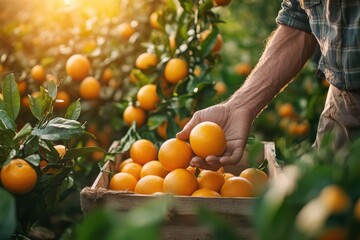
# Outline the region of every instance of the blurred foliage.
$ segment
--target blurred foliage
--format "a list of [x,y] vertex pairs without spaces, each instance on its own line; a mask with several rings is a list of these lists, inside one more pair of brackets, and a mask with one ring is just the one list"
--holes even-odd
[[[297,147],[290,150],[292,157],[291,162],[283,168],[284,175],[275,180],[268,190],[256,203],[254,217],[256,229],[259,235],[259,239],[277,239],[281,238],[292,239],[326,239],[325,234],[333,235],[331,239],[358,239],[360,235],[359,227],[360,223],[359,209],[360,197],[359,179],[360,167],[358,159],[360,155],[359,147],[360,143],[359,139],[343,149],[334,151],[331,145],[332,137],[328,135],[320,150],[312,148],[309,144],[303,143],[301,147]],[[323,190],[330,186],[339,188],[344,193]]]

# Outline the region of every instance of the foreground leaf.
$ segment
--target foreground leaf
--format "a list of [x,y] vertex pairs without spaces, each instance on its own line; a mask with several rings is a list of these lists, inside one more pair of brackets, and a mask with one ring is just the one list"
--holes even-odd
[[51,119],[44,128],[35,128],[32,132],[32,134],[39,137],[40,139],[53,141],[68,140],[72,138],[77,137],[85,132],[84,127],[79,122],[74,120],[57,117],[58,118]]
[[2,89],[3,89],[4,106],[6,111],[12,119],[12,121],[16,119],[19,113],[20,109],[20,95],[16,81],[13,73],[12,73],[8,75],[7,75],[4,80]]
[[11,235],[14,233],[16,226],[16,211],[15,200],[13,196],[2,188],[0,188],[0,239],[10,239]]

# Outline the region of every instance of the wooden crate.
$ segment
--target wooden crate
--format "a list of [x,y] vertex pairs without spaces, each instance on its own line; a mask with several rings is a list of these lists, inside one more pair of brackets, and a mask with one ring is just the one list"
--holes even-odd
[[[244,239],[254,239],[255,235],[251,220],[252,206],[256,198],[233,198],[227,197],[213,198],[182,196],[174,196],[174,206],[171,210],[170,217],[162,229],[161,239],[169,239],[173,240],[180,239],[212,239],[211,233],[204,227],[199,224],[195,215],[195,208],[200,205],[204,206],[223,217]],[[117,191],[109,190],[109,172],[113,172],[118,166],[122,159],[120,154],[114,162],[109,161],[105,164],[91,187],[86,187],[80,192],[81,209],[85,215],[97,208],[102,207],[110,207],[119,211],[126,211],[142,204],[146,201],[160,196],[154,195],[142,195],[129,192]],[[267,160],[270,179],[278,177],[281,172],[280,168],[276,161],[275,154],[275,146],[273,142],[264,142],[262,158]],[[244,164],[232,167],[227,167],[226,171],[237,174],[245,167]],[[240,162],[246,162],[247,153],[246,151],[243,158]],[[114,142],[112,148],[116,147],[119,142]]]

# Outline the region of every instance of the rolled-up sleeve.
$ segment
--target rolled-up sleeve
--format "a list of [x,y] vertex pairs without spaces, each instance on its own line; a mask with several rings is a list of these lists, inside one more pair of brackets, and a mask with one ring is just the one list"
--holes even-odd
[[299,2],[298,0],[283,0],[282,4],[281,5],[281,10],[280,10],[276,19],[276,23],[281,25],[285,25],[302,30],[306,32],[311,33],[311,31],[308,16],[304,10],[300,7]]

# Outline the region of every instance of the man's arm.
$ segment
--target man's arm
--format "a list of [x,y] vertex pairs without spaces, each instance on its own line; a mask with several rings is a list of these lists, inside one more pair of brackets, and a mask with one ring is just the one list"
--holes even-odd
[[291,27],[280,25],[271,37],[258,63],[241,88],[235,92],[231,98],[226,103],[234,112],[238,109],[247,109],[251,115],[251,119],[254,119],[261,111],[300,71],[304,65],[314,52],[317,43],[315,37],[311,34]]
[[177,138],[184,140],[188,139],[191,131],[198,123],[205,121],[212,121],[220,125],[224,130],[227,141],[227,147],[223,156],[208,156],[205,160],[196,156],[192,159],[190,165],[205,169],[210,169],[215,170],[224,165],[233,165],[240,161],[246,146],[252,123],[256,117],[261,111],[294,77],[302,68],[313,53],[316,45],[316,41],[313,35],[304,31],[286,26],[280,25],[270,39],[257,65],[245,82],[232,96],[229,100],[223,103],[212,106],[196,112],[190,121],[181,132],[177,133]]

